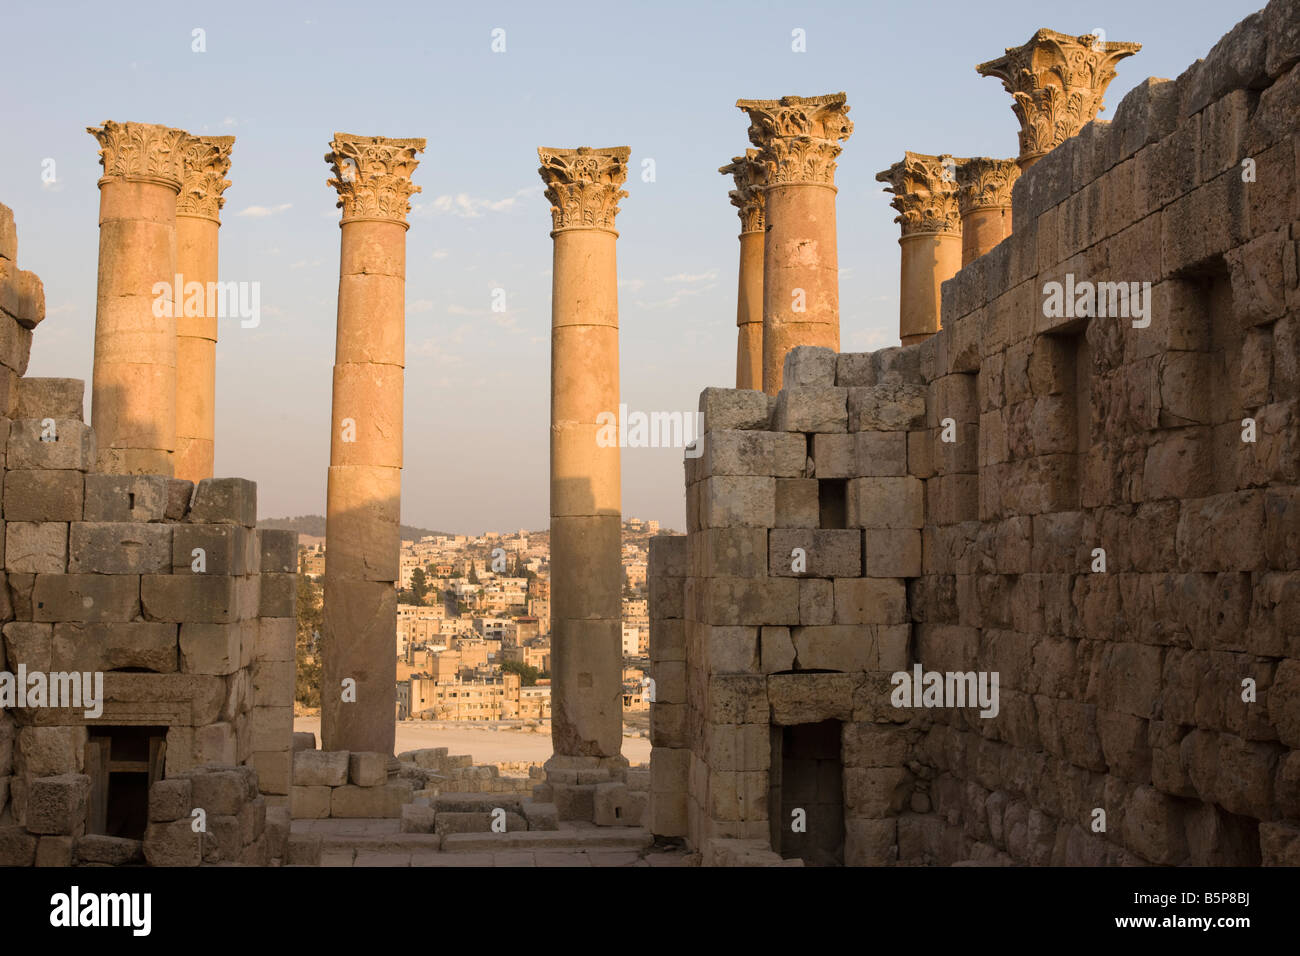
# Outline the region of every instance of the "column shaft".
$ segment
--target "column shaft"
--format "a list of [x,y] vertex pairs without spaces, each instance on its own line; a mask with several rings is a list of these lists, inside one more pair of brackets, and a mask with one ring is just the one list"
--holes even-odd
[[940,329],[941,283],[955,274],[961,268],[962,244],[961,235],[934,233],[909,235],[901,238],[900,317],[900,339],[903,346],[920,342]]
[[100,180],[100,237],[92,391],[92,424],[96,431],[99,471],[172,475],[176,432],[176,324],[171,301],[176,265],[176,199],[180,185],[182,131],[159,126],[110,123],[88,130],[99,140],[105,176]]
[[[217,315],[188,316],[178,308],[177,317],[176,477],[196,482],[213,476],[215,408],[215,349],[217,338]],[[205,286],[218,280],[218,243],[219,223],[200,217],[179,215],[176,224],[177,270],[185,284],[197,281]],[[208,307],[204,295],[204,313]]]
[[418,189],[408,180],[426,141],[336,135],[327,161],[333,162],[343,213],[340,242],[340,270],[332,401],[330,469],[328,476],[322,684],[322,737],[324,749],[393,753],[396,709],[396,582],[399,576],[404,354],[405,220],[409,195]]
[[739,236],[740,253],[739,261],[737,320],[738,331],[736,388],[761,390],[763,381],[763,316],[764,232],[745,232]]

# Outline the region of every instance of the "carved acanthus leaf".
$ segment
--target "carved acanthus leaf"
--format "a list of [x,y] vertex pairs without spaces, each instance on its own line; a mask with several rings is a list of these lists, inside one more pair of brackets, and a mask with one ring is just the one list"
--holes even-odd
[[849,139],[853,131],[853,124],[847,117],[846,95],[842,92],[814,97],[787,96],[777,100],[737,100],[737,106],[749,115],[751,122],[748,132],[750,141],[759,148],[758,160],[763,163],[766,187],[797,184],[833,185],[837,156],[843,151],[838,142]]
[[747,149],[744,156],[734,157],[731,163],[718,169],[721,174],[733,176],[735,187],[728,195],[732,204],[737,207],[742,224],[742,233],[765,231],[764,165],[758,159],[759,149]]
[[1124,42],[1103,42],[1095,35],[1072,36],[1041,28],[1023,46],[1006,49],[1004,56],[978,65],[975,69],[982,75],[999,78],[1014,100],[1012,108],[1021,124],[1019,163],[1026,166],[1077,133],[1103,110],[1103,95],[1114,76],[1117,62],[1139,51],[1141,44]]
[[956,173],[960,211],[964,214],[973,209],[991,207],[1011,207],[1012,189],[1022,170],[1015,160],[978,157],[969,159],[957,166]]
[[573,228],[593,228],[614,229],[619,200],[629,194],[620,188],[626,180],[630,147],[564,149],[538,147],[540,163],[539,173],[545,184],[544,196],[550,201],[554,231]]
[[395,139],[381,136],[367,137],[336,132],[331,144],[331,152],[324,155],[335,176],[326,182],[336,189],[340,197],[337,204],[343,211],[341,222],[357,219],[379,219],[405,224],[410,207],[409,197],[422,189],[411,182],[411,176],[419,162],[417,154],[424,151],[426,140],[422,138]]
[[903,236],[926,233],[943,233],[961,235],[961,219],[957,195],[957,169],[968,160],[945,154],[936,156],[907,151],[903,160],[876,175],[876,180],[887,183],[894,196],[890,205],[900,213],[893,221],[900,223]]
[[105,178],[120,177],[129,180],[155,181],[179,191],[183,176],[183,145],[189,134],[181,130],[159,125],[128,122],[107,121],[100,127],[88,127],[86,131],[96,138],[100,145],[99,155]]
[[183,184],[177,200],[177,214],[208,218],[219,221],[219,213],[224,204],[223,192],[232,183],[224,178],[231,165],[231,153],[236,137],[200,137],[188,136],[183,145]]

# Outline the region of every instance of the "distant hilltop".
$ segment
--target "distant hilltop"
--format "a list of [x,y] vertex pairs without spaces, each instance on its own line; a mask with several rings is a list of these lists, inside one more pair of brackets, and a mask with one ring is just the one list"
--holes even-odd
[[[263,529],[296,531],[300,534],[324,538],[326,533],[326,517],[314,514],[287,518],[260,519],[257,526]],[[400,539],[416,541],[425,536],[433,536],[450,535],[450,532],[439,531],[404,525],[400,525]]]

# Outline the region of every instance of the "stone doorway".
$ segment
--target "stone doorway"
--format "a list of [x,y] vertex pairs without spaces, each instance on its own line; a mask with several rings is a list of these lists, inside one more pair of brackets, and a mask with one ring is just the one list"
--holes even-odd
[[801,858],[809,866],[836,866],[844,864],[844,819],[843,770],[841,758],[841,721],[825,720],[821,722],[771,727],[772,754],[770,784],[771,830],[772,848],[784,858]]
[[164,776],[167,727],[121,726],[90,729],[85,749],[85,771],[91,780],[87,833],[142,840],[148,821],[149,788]]

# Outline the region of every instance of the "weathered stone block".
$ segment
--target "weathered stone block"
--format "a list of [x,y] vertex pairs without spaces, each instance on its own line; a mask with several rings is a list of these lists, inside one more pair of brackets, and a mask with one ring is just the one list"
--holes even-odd
[[339,787],[347,784],[349,764],[349,753],[345,751],[329,751],[301,750],[294,753],[293,780],[295,788],[318,786]]
[[81,836],[84,832],[91,782],[89,777],[82,774],[63,774],[37,778],[30,781],[26,805],[26,828],[35,834]]
[[215,575],[144,574],[140,579],[140,599],[145,615],[153,620],[202,623],[232,623],[254,616],[257,608],[258,581],[256,577],[243,578]]
[[68,522],[37,522],[7,521],[4,530],[4,563],[7,570],[23,572],[52,573],[65,573],[68,569]]
[[138,618],[140,611],[140,577],[133,575],[70,574],[37,574],[32,593],[32,614],[36,621],[79,621],[89,623],[128,622]]
[[852,529],[778,530],[769,533],[769,574],[778,577],[845,577],[861,574],[861,532]]
[[775,479],[774,528],[818,528],[820,523],[819,489],[817,479]]
[[85,498],[84,511],[86,520],[99,522],[160,521],[168,517],[169,483],[172,479],[158,475],[110,475],[90,474],[85,477]]
[[377,752],[353,752],[349,754],[348,773],[349,782],[360,787],[376,787],[384,784],[388,778],[387,770],[388,756]]
[[924,519],[924,485],[919,479],[909,477],[873,477],[850,479],[847,485],[847,517],[849,526],[861,528],[922,528]]
[[169,571],[171,567],[172,527],[165,524],[145,524],[137,522],[74,522],[71,526],[69,541],[69,571],[76,573],[125,574],[137,575]]
[[332,787],[326,786],[301,786],[295,785],[290,788],[291,812],[293,819],[322,819],[330,816]]
[[81,520],[85,477],[81,472],[69,470],[10,470],[5,473],[3,490],[4,512],[7,521],[50,522],[72,522]]
[[775,479],[771,477],[744,476],[740,477],[723,476],[709,478],[700,483],[703,489],[702,516],[705,528],[740,527],[772,527],[775,520]]
[[[85,383],[82,379],[32,377],[24,375],[19,384],[19,400],[16,419],[65,419],[84,422],[84,397]],[[25,370],[19,368],[20,375]]]
[[199,482],[189,514],[188,520],[195,523],[214,523],[242,525],[249,528],[256,527],[256,483],[240,478],[207,478]]
[[881,384],[873,386],[848,389],[848,430],[854,432],[871,430],[882,431],[900,431],[924,427],[926,411],[926,388],[920,385]]
[[848,418],[846,403],[850,390],[832,386],[810,387],[789,386],[782,388],[777,398],[773,427],[775,431],[790,432],[843,432],[847,430]]
[[174,528],[169,565],[175,574],[204,573],[218,575],[239,576],[257,572],[259,561],[258,539],[256,532],[239,525],[221,524],[217,525],[179,525]]
[[701,392],[698,410],[704,414],[704,426],[705,430],[720,429],[767,429],[769,422],[769,409],[768,396],[761,391],[715,388],[706,388]]

